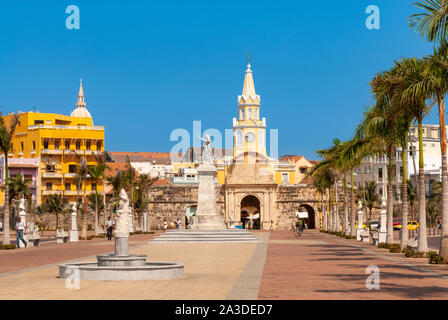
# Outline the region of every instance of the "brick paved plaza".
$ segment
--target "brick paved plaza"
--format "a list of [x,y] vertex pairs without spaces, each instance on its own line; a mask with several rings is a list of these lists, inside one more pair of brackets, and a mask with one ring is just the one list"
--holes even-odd
[[[307,230],[302,237],[296,238],[289,231],[255,232],[263,241],[258,243],[147,243],[155,235],[135,235],[130,238],[131,253],[148,254],[148,261],[166,261],[181,262],[185,264],[185,278],[172,280],[115,282],[111,281],[81,281],[79,290],[66,288],[64,279],[58,279],[58,263],[70,261],[95,261],[95,254],[113,252],[113,242],[100,239],[58,245],[54,242],[47,242],[38,247],[0,252],[0,299],[190,299],[379,299],[448,299],[448,268],[444,266],[427,265],[427,259],[410,259],[401,254],[391,254],[386,250],[352,240],[342,239],[313,230]],[[366,290],[366,268],[371,264],[380,268],[380,290]],[[18,286],[23,289],[15,290]]]

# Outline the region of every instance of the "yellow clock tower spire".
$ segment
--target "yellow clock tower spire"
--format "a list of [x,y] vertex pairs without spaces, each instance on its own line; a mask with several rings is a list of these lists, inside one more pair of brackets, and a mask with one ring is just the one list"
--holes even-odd
[[244,159],[245,163],[249,157],[254,156],[259,159],[262,158],[267,158],[265,141],[266,119],[260,117],[260,96],[256,94],[254,83],[253,74],[250,63],[250,53],[247,58],[248,62],[244,80],[242,95],[238,95],[238,118],[233,118],[234,142],[234,159]]

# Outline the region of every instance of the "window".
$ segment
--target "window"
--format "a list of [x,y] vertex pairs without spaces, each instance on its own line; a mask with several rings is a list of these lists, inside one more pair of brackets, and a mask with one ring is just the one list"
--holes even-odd
[[91,183],[91,189],[92,191],[96,191],[97,190],[97,186],[96,183]]
[[25,143],[21,142],[21,151],[24,151],[24,144]]
[[80,145],[81,147],[81,143],[82,142],[78,141],[76,143],[76,150],[80,150],[81,149]]
[[97,148],[96,146],[97,150],[101,150],[102,144],[101,142],[97,142],[96,144]]
[[254,115],[255,119],[258,119],[258,109],[254,109]]
[[91,148],[91,142],[89,141],[87,142],[86,143],[86,150],[90,150]]
[[37,149],[36,148],[36,146],[35,141],[32,142],[33,146],[33,150]]
[[383,172],[382,168],[378,168],[378,178],[381,179],[383,178]]
[[34,123],[35,125],[44,124],[44,121],[42,120],[34,120]]
[[252,110],[250,107],[248,110],[248,118],[251,119],[252,117]]
[[378,191],[381,197],[383,194],[383,189],[381,188],[379,188]]
[[281,175],[282,179],[280,180],[282,180],[282,184],[288,184],[289,182],[289,173],[282,173],[282,177]]
[[241,112],[241,119],[244,119],[244,110],[242,107]]
[[59,149],[59,141],[57,141],[59,140],[55,141],[54,146],[55,149]]
[[303,174],[307,172],[307,168],[300,168],[300,173],[302,173]]
[[68,150],[70,149],[70,141],[65,141],[65,149]]
[[69,166],[69,173],[76,173],[77,170],[77,166],[72,164],[70,165]]
[[48,140],[44,140],[44,149],[48,149]]
[[70,191],[71,189],[71,183],[65,183],[65,189],[66,191]]
[[46,185],[46,190],[47,190],[51,191],[52,189],[52,183],[51,182],[47,182]]
[[401,165],[400,170],[400,177],[403,177],[403,168]]

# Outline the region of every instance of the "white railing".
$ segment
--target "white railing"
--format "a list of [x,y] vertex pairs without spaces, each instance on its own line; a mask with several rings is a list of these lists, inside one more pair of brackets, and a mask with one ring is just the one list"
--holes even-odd
[[65,129],[84,130],[97,130],[101,131],[102,129],[104,132],[104,126],[75,126],[55,125],[31,125],[33,126],[28,126],[28,130],[47,129]]

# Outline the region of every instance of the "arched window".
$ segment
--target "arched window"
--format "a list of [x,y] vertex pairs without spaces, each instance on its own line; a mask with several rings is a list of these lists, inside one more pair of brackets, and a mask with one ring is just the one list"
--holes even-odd
[[242,108],[241,111],[241,119],[244,119],[244,108]]
[[252,118],[252,110],[250,107],[248,110],[248,117],[249,119]]
[[237,146],[241,146],[242,144],[242,133],[241,129],[238,129],[236,133],[236,144]]
[[254,118],[258,120],[258,110],[257,107],[254,111]]

